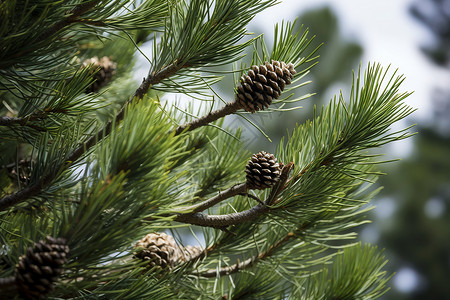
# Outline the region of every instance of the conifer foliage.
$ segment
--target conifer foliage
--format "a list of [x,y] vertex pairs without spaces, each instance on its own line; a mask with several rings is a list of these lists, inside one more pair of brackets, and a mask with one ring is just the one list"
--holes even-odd
[[[296,103],[310,95],[300,95],[305,76],[317,61],[308,30],[294,31],[295,21],[276,25],[273,46],[266,46],[263,36],[252,36],[245,28],[256,14],[277,3],[272,0],[202,0],[24,1],[14,0],[0,2],[0,130],[1,164],[0,177],[0,292],[10,298],[45,299],[374,299],[386,292],[389,275],[382,269],[386,262],[378,248],[357,243],[352,229],[367,222],[365,213],[376,190],[369,188],[379,174],[374,166],[381,162],[371,149],[409,136],[408,129],[393,132],[389,127],[414,111],[403,102],[409,93],[399,91],[403,77],[374,63],[355,73],[350,96],[339,94],[325,107],[317,109],[314,119],[299,124],[278,146],[276,153],[250,153],[245,150],[240,128],[225,127],[224,119],[239,118],[248,120],[248,114],[280,112],[297,108]],[[221,99],[213,86],[227,74],[231,64],[235,78],[235,99]],[[147,75],[140,83],[133,79],[139,61],[147,66]],[[188,105],[169,101],[176,92],[190,98]],[[188,245],[186,236],[201,238],[201,245]],[[253,55],[243,56],[244,50],[253,51]]]

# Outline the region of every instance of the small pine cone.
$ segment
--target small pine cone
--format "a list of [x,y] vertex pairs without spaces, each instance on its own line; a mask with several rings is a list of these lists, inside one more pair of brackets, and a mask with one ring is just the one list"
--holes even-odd
[[21,256],[15,270],[15,277],[19,292],[22,297],[26,299],[44,299],[47,294],[53,290],[54,284],[63,270],[62,266],[66,263],[69,250],[69,248],[66,244],[66,240],[62,238],[53,238],[48,236],[45,241],[40,240],[38,243],[35,243],[33,248],[29,247],[26,254]]
[[189,245],[185,247],[184,248],[182,260],[184,261],[188,261],[192,259],[193,259],[201,254],[203,250],[200,246],[191,246]]
[[173,237],[168,235],[165,233],[150,233],[136,243],[135,248],[137,248],[137,252],[133,255],[136,257],[146,261],[148,261],[148,266],[151,268],[156,266],[162,269],[171,269],[177,265],[181,257],[180,248],[176,243]]
[[91,92],[96,93],[104,86],[110,82],[112,77],[115,73],[116,68],[117,64],[105,56],[100,59],[96,56],[91,58],[84,61],[83,64],[83,68],[91,66],[92,70],[92,73],[96,72],[93,77],[94,81],[86,90],[87,94]]
[[254,154],[248,162],[246,166],[246,173],[247,185],[249,189],[260,189],[260,190],[268,188],[274,185],[279,179],[281,172],[281,167],[274,155],[261,151],[260,153]]
[[271,104],[273,99],[278,99],[287,84],[291,83],[292,79],[296,72],[292,63],[286,64],[287,63],[272,60],[272,63],[267,62],[263,65],[258,66],[253,65],[246,75],[242,76],[239,86],[237,87],[236,100],[245,111],[253,113],[263,109]]

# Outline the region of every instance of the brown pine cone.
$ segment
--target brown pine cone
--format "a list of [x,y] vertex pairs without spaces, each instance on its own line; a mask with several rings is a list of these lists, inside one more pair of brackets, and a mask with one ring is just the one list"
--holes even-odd
[[260,190],[268,188],[274,185],[279,179],[281,172],[281,167],[274,155],[261,151],[260,153],[254,154],[248,162],[246,166],[246,174],[247,185],[249,189],[260,189]]
[[278,99],[287,84],[290,84],[296,72],[292,63],[286,64],[287,63],[272,60],[272,63],[267,62],[263,65],[258,66],[253,65],[246,75],[242,75],[236,94],[236,100],[245,111],[253,113],[263,109],[271,104],[273,99]]
[[163,269],[171,269],[177,265],[181,257],[180,248],[176,243],[173,237],[168,235],[165,233],[150,233],[136,243],[135,247],[137,251],[134,255],[138,258],[147,261],[150,268],[157,266]]
[[21,256],[15,270],[15,277],[19,292],[22,297],[26,299],[44,299],[47,294],[53,290],[54,284],[58,279],[63,270],[62,266],[66,263],[69,250],[69,248],[66,244],[66,240],[62,238],[53,238],[48,236],[45,241],[40,241],[34,244],[34,247],[29,247],[26,254]]

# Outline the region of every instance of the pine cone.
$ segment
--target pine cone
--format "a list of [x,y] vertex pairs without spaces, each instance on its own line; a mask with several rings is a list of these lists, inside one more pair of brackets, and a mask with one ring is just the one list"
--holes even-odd
[[272,63],[267,62],[263,65],[258,66],[253,65],[246,75],[241,76],[240,85],[237,87],[236,100],[242,107],[245,111],[253,113],[263,109],[271,104],[273,99],[278,99],[286,84],[290,84],[293,77],[296,72],[292,63],[286,64],[287,63],[272,60]]
[[182,260],[184,261],[188,261],[200,255],[203,250],[200,246],[191,246],[189,245],[185,247],[184,248]]
[[261,151],[260,153],[254,154],[248,162],[246,166],[246,170],[247,176],[246,176],[248,188],[253,189],[260,189],[260,190],[268,188],[274,185],[279,179],[281,172],[281,166],[277,163],[277,159],[271,154]]
[[156,266],[157,266],[163,269],[171,269],[177,265],[180,259],[181,255],[179,246],[176,243],[173,237],[168,235],[165,233],[150,233],[136,243],[135,248],[139,248],[135,254],[135,257],[148,261],[150,268]]
[[92,70],[92,73],[96,72],[93,77],[94,81],[86,90],[86,94],[91,92],[96,93],[104,86],[110,82],[112,77],[115,73],[116,67],[117,64],[105,56],[100,59],[96,56],[91,58],[84,61],[82,66],[85,67],[91,66]]
[[45,295],[52,291],[54,284],[63,270],[62,266],[66,263],[69,250],[69,248],[66,244],[66,240],[62,238],[53,238],[48,236],[45,241],[40,240],[38,243],[35,243],[33,248],[29,247],[26,254],[21,256],[15,270],[16,283],[21,296],[26,299],[43,299]]

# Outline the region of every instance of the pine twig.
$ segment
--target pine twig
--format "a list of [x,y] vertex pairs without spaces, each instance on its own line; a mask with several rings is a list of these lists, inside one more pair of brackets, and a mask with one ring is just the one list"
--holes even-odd
[[[267,212],[271,209],[268,205],[276,204],[279,201],[278,196],[284,190],[290,171],[293,166],[293,161],[284,166],[281,173],[279,182],[273,187],[269,196],[265,202],[261,202],[257,205],[247,210],[235,213],[224,215],[207,215],[198,212],[203,210],[202,208],[206,209],[223,200],[220,194],[200,204],[197,209],[193,208],[195,213],[179,214],[174,220],[176,221],[193,225],[223,229],[231,225],[236,225],[254,219]],[[234,192],[235,195],[242,194],[239,190],[244,190],[245,194],[247,187],[245,183],[231,188],[225,192],[227,196],[232,197]]]
[[199,274],[198,275],[202,277],[210,278],[219,277],[236,273],[241,270],[244,269],[251,267],[256,261],[254,257],[253,257],[241,262],[238,261],[235,265],[224,267],[220,269],[212,269]]
[[[237,262],[236,264],[218,269],[220,270],[214,269],[208,270],[204,272],[198,274],[199,276],[209,278],[213,278],[219,276],[219,277],[236,273],[241,270],[249,268],[259,261],[264,259],[272,255],[273,251],[283,245],[288,241],[296,236],[295,232],[290,232],[281,239],[274,244],[269,247],[266,251],[260,253],[256,256],[250,258],[242,262]],[[302,230],[307,226],[303,226],[295,231],[300,231]]]
[[213,206],[222,201],[237,195],[239,195],[247,192],[247,185],[246,183],[242,183],[237,185],[233,186],[226,190],[222,192],[219,192],[219,194],[203,202],[194,205],[185,209],[185,210],[189,211],[189,214],[193,214],[199,212],[200,212]]
[[256,196],[252,194],[248,193],[244,193],[240,194],[242,196],[246,196],[252,199],[253,199],[259,203],[264,205],[264,202],[262,201]]
[[175,221],[206,227],[219,228],[228,227],[226,226],[235,225],[254,219],[270,210],[265,204],[259,204],[247,210],[241,212],[224,215],[207,215],[199,213],[191,214],[181,214],[176,217]]
[[16,125],[24,126],[29,127],[38,131],[47,131],[44,127],[38,126],[31,123],[29,122],[33,120],[31,120],[27,118],[11,117],[6,116],[0,117],[0,126],[6,126],[10,127]]
[[[40,42],[49,38],[57,33],[64,28],[78,21],[77,18],[79,17],[89,10],[95,7],[101,0],[94,0],[84,3],[80,4],[76,6],[69,12],[67,17],[54,24],[39,35],[33,40],[36,42]],[[19,57],[29,52],[35,51],[36,49],[35,47],[31,47],[28,49],[24,50],[17,53],[14,57]]]
[[[110,134],[114,123],[117,123],[123,120],[127,106],[135,99],[139,100],[143,98],[152,85],[160,83],[162,80],[171,76],[181,69],[187,66],[183,65],[179,65],[175,62],[170,65],[156,72],[152,72],[147,78],[145,78],[134,94],[123,106],[116,116],[115,121],[111,120],[101,129],[95,134],[91,136],[88,140],[77,147],[68,155],[63,164],[55,167],[58,170],[63,168],[66,169],[81,157],[106,136]],[[0,211],[5,210],[12,206],[22,202],[38,194],[52,182],[56,175],[57,174],[50,174],[41,178],[35,183],[13,194],[8,195],[0,199]]]
[[48,37],[53,35],[65,27],[73,23],[79,21],[76,19],[84,13],[91,9],[101,1],[97,0],[94,0],[88,2],[77,5],[70,13],[70,15],[66,18],[56,23],[51,27],[46,30],[41,34],[40,34],[36,40],[39,41],[47,39]]
[[178,135],[185,131],[185,130],[190,131],[208,124],[215,121],[224,116],[235,113],[242,106],[236,101],[232,101],[234,102],[229,102],[223,107],[197,119],[185,124],[178,126],[175,132],[176,135]]

